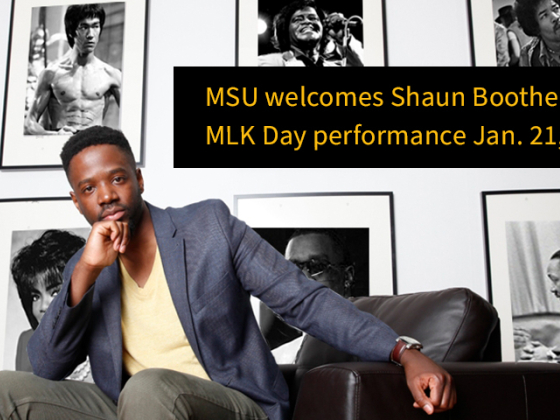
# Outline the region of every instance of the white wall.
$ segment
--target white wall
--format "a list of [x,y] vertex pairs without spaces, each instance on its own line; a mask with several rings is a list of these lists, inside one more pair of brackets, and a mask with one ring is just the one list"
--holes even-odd
[[[233,0],[206,1],[180,0],[151,0],[146,119],[146,159],[143,171],[146,182],[146,199],[160,206],[176,206],[210,197],[223,199],[232,209],[234,194],[348,191],[393,191],[395,195],[397,273],[400,293],[465,286],[486,297],[483,236],[480,192],[484,190],[550,188],[556,188],[560,170],[556,169],[264,169],[237,168],[172,169],[173,144],[173,66],[234,65],[235,4]],[[392,65],[470,65],[466,0],[387,0],[389,54]],[[0,198],[37,197],[52,197],[66,195],[69,189],[62,170],[18,171],[0,171]],[[11,0],[0,0],[0,81],[5,80]],[[7,273],[2,273],[0,282],[7,281]],[[0,94],[3,99],[4,85],[0,83]]]

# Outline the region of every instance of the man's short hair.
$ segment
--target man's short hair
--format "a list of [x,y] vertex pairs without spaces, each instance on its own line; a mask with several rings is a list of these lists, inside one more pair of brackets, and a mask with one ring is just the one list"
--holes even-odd
[[74,45],[74,39],[79,23],[83,20],[88,18],[92,19],[98,17],[100,22],[100,33],[101,35],[105,20],[105,12],[102,6],[98,4],[82,4],[78,5],[72,5],[67,8],[64,19],[66,35],[71,49]]
[[514,4],[514,11],[518,21],[522,28],[525,34],[529,36],[540,36],[540,30],[536,15],[538,6],[544,0],[516,0]]
[[[314,0],[297,0],[284,6],[274,18],[273,22],[274,34],[271,41],[274,47],[282,52],[289,51],[291,45],[289,35],[289,29],[290,21],[294,13],[307,7],[313,8],[317,13],[322,23],[325,20],[326,16],[323,10],[319,9]],[[320,42],[319,53],[323,52],[325,46],[328,41],[324,34]]]
[[124,152],[132,167],[136,168],[136,162],[132,150],[128,141],[122,132],[118,130],[103,126],[92,126],[73,135],[64,145],[60,155],[63,167],[67,176],[71,159],[77,154],[88,147],[98,145],[114,145]]
[[85,239],[70,232],[58,230],[47,230],[36,240],[20,249],[13,259],[11,265],[11,272],[23,307],[32,328],[36,329],[38,321],[32,313],[33,293],[39,283],[43,283],[47,289],[60,285],[63,281],[63,272],[67,262],[86,243]]

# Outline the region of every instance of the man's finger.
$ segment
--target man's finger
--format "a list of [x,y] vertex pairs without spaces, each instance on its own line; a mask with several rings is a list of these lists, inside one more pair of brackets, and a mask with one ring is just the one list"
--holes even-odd
[[426,383],[422,378],[418,378],[416,382],[413,387],[410,387],[415,402],[413,405],[414,407],[423,409],[427,414],[432,414],[434,411],[434,405],[432,402],[432,394],[429,399],[425,393]]

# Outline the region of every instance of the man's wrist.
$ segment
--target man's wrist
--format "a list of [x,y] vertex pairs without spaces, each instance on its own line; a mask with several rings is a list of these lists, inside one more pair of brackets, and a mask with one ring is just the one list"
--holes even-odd
[[414,339],[409,337],[401,336],[396,339],[397,342],[390,355],[390,360],[397,365],[402,366],[402,357],[406,350],[415,350],[420,351],[423,347],[421,343]]

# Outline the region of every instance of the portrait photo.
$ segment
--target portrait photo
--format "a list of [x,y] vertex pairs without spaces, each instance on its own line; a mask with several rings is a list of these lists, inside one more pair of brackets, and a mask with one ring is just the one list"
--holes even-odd
[[39,324],[45,310],[58,291],[62,282],[62,273],[67,262],[73,254],[83,246],[90,230],[90,226],[76,209],[69,196],[63,197],[19,199],[8,199],[0,200],[0,212],[3,216],[0,225],[0,274],[4,280],[1,284],[0,297],[0,358],[2,369],[30,371],[30,367],[25,350],[27,342]]
[[58,154],[65,141],[73,134],[90,126],[101,125],[126,131],[132,140],[131,145],[139,162],[142,156],[141,141],[143,98],[145,22],[145,3],[131,0],[93,3],[57,2],[53,0],[22,0],[14,2],[9,63],[9,74],[4,112],[2,146],[2,167],[59,166]]
[[[31,135],[42,134],[42,131],[52,131],[56,135],[69,134],[64,130],[60,130],[66,125],[76,124],[80,127],[92,124],[103,125],[120,129],[119,103],[122,80],[122,65],[125,12],[124,2],[99,5],[84,4],[65,6],[33,7],[31,18],[28,71],[26,92],[24,134]],[[77,54],[93,53],[91,69],[95,77],[77,74],[71,55],[72,48],[76,50]],[[45,83],[53,85],[51,89],[46,89]],[[45,101],[42,95],[48,95]]]
[[477,66],[520,67],[555,67],[560,66],[560,25],[557,20],[560,13],[560,6],[557,0],[482,0],[478,1],[470,0],[471,34],[473,64]]
[[237,63],[242,66],[279,67],[352,67],[385,65],[385,43],[384,0],[365,1],[361,0],[352,0],[345,2],[330,0],[283,0],[276,2],[269,0],[238,0]]
[[[369,228],[318,228],[255,228],[256,232],[279,252],[299,267],[309,279],[319,282],[345,298],[364,296],[369,296]],[[278,363],[294,363],[303,337],[301,332],[285,323],[281,318],[265,305],[261,303],[260,307],[259,324],[264,337]]]
[[[3,369],[33,372],[27,353],[27,344],[33,332],[39,324],[45,311],[59,291],[62,285],[64,267],[70,258],[80,249],[84,246],[90,229],[85,227],[76,229],[60,229],[13,231],[10,264],[7,311],[6,318],[6,330]],[[92,381],[88,365],[81,365],[69,379]]]
[[516,361],[535,361],[559,363],[560,357],[560,220],[555,221],[514,221],[506,223],[506,232],[514,340]]
[[558,210],[560,204],[560,190],[508,190],[482,192],[482,199],[484,222],[484,232],[489,300],[498,312],[500,320],[502,361],[526,361],[555,362],[559,360],[557,354],[560,343],[560,303],[559,299],[560,261],[560,221]]

